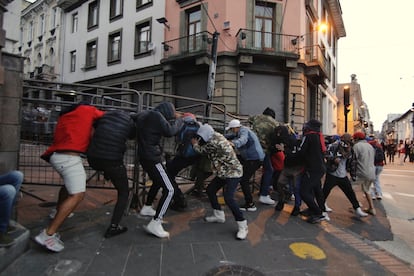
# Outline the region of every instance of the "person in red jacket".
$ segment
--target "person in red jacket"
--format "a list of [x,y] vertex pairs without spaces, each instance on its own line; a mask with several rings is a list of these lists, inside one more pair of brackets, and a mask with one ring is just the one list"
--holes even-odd
[[57,213],[50,223],[47,228],[43,229],[35,238],[36,242],[45,247],[50,251],[59,252],[64,249],[64,245],[57,233],[59,227],[69,215],[83,199],[86,188],[86,174],[81,157],[87,151],[95,120],[103,116],[104,112],[92,106],[85,102],[80,102],[61,112],[60,116],[57,123],[52,144],[40,157],[50,163],[63,179],[64,187],[59,193],[59,199],[57,209]]

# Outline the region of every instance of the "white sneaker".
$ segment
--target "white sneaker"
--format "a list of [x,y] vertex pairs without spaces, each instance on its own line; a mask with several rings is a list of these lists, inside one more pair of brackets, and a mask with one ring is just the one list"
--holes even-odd
[[64,248],[64,243],[60,240],[60,236],[56,233],[52,235],[47,235],[46,230],[47,229],[43,229],[35,238],[35,241],[39,244],[45,247],[49,250],[55,252],[59,252],[63,250]]
[[323,212],[322,214],[323,218],[320,220],[330,221],[330,218],[327,212]]
[[144,228],[147,232],[156,236],[160,238],[168,238],[169,236],[169,232],[165,231],[162,226],[162,221],[158,219],[152,219],[148,225],[146,226],[144,226]]
[[236,235],[237,239],[242,240],[246,239],[248,232],[247,220],[243,220],[245,221],[237,221],[238,227],[238,231]]
[[326,212],[331,212],[334,210],[328,206],[326,202],[325,204],[325,208]]
[[[49,216],[50,219],[54,219],[57,213],[57,209],[55,208],[53,208],[50,213]],[[74,214],[72,211],[68,216],[67,218],[70,218],[74,216]]]
[[205,219],[207,222],[211,222],[224,223],[225,221],[225,214],[223,210],[218,210],[214,209],[213,212],[212,216],[205,217]]
[[264,204],[270,205],[274,205],[277,203],[272,199],[271,199],[269,195],[265,196],[260,196],[259,198],[259,202],[260,202]]
[[145,216],[151,216],[151,217],[155,216],[156,212],[157,211],[153,209],[151,205],[144,205],[140,211],[140,215]]
[[362,210],[359,206],[355,211],[356,215],[358,215],[360,217],[366,217],[369,215],[363,211]]

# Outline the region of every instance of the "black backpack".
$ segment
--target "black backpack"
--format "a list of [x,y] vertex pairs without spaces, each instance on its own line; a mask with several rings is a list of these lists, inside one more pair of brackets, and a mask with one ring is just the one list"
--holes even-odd
[[374,163],[377,164],[378,164],[384,161],[385,159],[384,151],[383,151],[381,147],[375,146],[373,146],[375,150]]

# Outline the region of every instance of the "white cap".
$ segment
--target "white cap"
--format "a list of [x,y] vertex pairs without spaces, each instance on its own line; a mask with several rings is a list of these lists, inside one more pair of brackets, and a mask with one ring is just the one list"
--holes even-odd
[[239,120],[235,119],[234,119],[230,121],[228,125],[228,127],[226,127],[226,130],[228,130],[232,128],[241,127],[241,124]]

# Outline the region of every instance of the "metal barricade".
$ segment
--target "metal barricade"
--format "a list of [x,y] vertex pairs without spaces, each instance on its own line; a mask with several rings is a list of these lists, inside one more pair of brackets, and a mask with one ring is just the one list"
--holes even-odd
[[[190,98],[147,91],[138,91],[130,89],[92,85],[60,83],[37,80],[24,80],[23,85],[21,135],[19,168],[25,175],[25,185],[63,186],[63,182],[58,173],[52,168],[50,164],[39,158],[52,142],[54,130],[61,110],[66,107],[80,101],[85,101],[103,110],[118,109],[133,113],[138,113],[147,109],[151,109],[162,101],[169,101],[174,104],[181,103],[177,107],[177,112],[190,112],[196,115],[198,120],[205,123],[207,122],[220,131],[224,131],[226,120],[226,106],[222,103]],[[126,166],[131,190],[128,207],[136,209],[142,207],[148,190],[152,183],[140,166],[137,154],[137,145],[135,140],[129,140],[127,146],[127,150],[124,156],[124,162]],[[108,189],[114,189],[113,185],[105,180],[102,173],[92,169],[84,158],[84,165],[87,176],[87,188]],[[164,148],[167,158],[172,158],[175,153],[175,138],[164,139]],[[180,183],[188,184],[188,173],[188,169],[180,174],[181,179]],[[23,186],[22,191],[42,201],[43,199],[26,191]],[[205,110],[210,110],[209,114]]]

